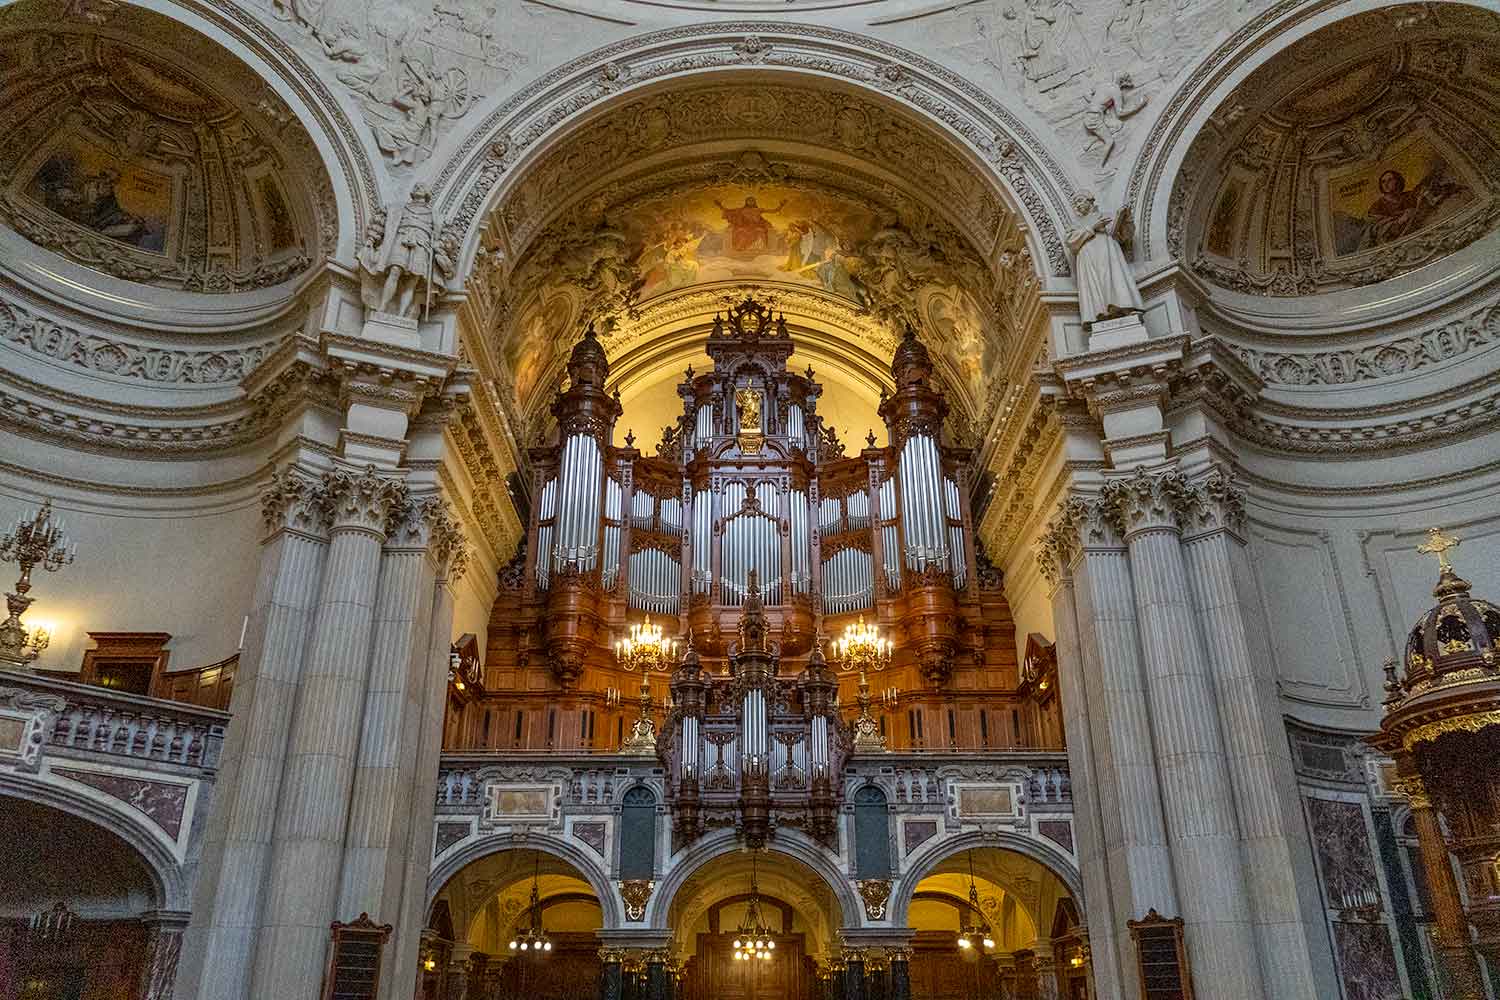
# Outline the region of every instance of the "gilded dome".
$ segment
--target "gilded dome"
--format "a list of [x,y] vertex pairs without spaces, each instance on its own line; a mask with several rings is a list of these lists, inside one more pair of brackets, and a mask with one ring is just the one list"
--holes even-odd
[[[1500,674],[1500,607],[1487,600],[1472,597],[1470,583],[1459,577],[1445,558],[1433,593],[1439,602],[1417,619],[1409,633],[1404,657],[1405,681],[1400,686],[1403,691],[1413,693],[1433,686],[1466,678]],[[1424,551],[1442,551],[1448,542],[1435,532],[1433,538],[1438,547],[1424,547]]]
[[92,269],[126,280],[195,292],[238,292],[278,284],[306,271],[332,247],[336,235],[333,191],[312,140],[287,108],[247,66],[206,37],[144,9],[122,6],[100,24],[69,17],[59,4],[24,4],[25,16],[0,17],[0,133],[8,136],[0,151],[0,220],[35,244]]
[[1298,296],[1369,284],[1413,270],[1469,245],[1500,226],[1500,66],[1493,54],[1500,43],[1500,14],[1464,4],[1407,5],[1363,13],[1321,29],[1283,50],[1244,80],[1214,114],[1191,146],[1173,190],[1169,236],[1174,254],[1214,284],[1251,295]]

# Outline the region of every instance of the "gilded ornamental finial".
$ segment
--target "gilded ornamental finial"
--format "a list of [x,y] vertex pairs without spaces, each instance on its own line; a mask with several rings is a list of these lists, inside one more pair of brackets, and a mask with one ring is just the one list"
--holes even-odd
[[1428,529],[1428,542],[1417,547],[1418,553],[1436,555],[1439,561],[1440,572],[1453,572],[1453,567],[1447,555],[1447,551],[1459,545],[1461,540],[1451,536],[1444,535],[1440,528],[1434,527]]

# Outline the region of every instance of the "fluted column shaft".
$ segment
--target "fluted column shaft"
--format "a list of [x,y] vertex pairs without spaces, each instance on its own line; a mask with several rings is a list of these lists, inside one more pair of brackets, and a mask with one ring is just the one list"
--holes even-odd
[[[336,913],[345,921],[365,912],[381,920],[394,920],[402,914],[412,822],[411,792],[431,783],[415,769],[424,749],[424,712],[433,674],[447,682],[447,645],[451,621],[434,622],[438,572],[445,568],[458,542],[458,531],[445,503],[434,496],[417,505],[397,529],[382,556],[372,635],[373,653],[365,699],[349,820],[344,847],[342,886]],[[388,947],[384,953],[381,996],[395,997],[400,980],[399,947]]]
[[1037,996],[1038,1000],[1059,1000],[1059,985],[1055,957],[1052,946],[1049,942],[1039,940],[1032,946],[1034,951],[1038,985]]
[[844,1000],[866,1000],[866,987],[864,971],[864,961],[862,956],[847,958],[844,974],[844,989],[843,996]]
[[329,550],[287,753],[284,786],[273,841],[273,861],[263,929],[258,942],[253,995],[291,999],[314,996],[323,973],[330,923],[334,918],[368,669],[376,587],[387,522],[406,502],[404,485],[369,470],[361,474],[341,470],[324,477],[332,508]]
[[249,997],[256,939],[261,923],[276,811],[283,780],[288,738],[328,547],[320,484],[313,477],[289,469],[275,475],[262,494],[262,512],[266,528],[231,708],[233,713],[224,746],[205,847],[196,882],[192,921],[185,936],[176,996],[181,1000]]
[[[1098,795],[1100,786],[1095,767],[1087,686],[1085,682],[1073,575],[1071,569],[1072,543],[1054,533],[1049,535],[1054,550],[1047,552],[1043,570],[1053,582],[1052,602],[1060,694],[1072,782],[1075,848],[1079,861],[1085,899],[1080,902],[1102,946],[1100,950],[1101,976],[1112,993],[1118,990],[1122,976],[1115,939],[1117,924],[1112,908],[1105,905],[1110,898],[1110,876]],[[1090,900],[1097,902],[1092,909],[1086,905]]]
[[909,952],[904,951],[893,955],[890,962],[889,985],[889,1000],[913,1000],[911,990],[909,960]]
[[1262,1000],[1264,993],[1238,841],[1237,821],[1215,700],[1199,630],[1189,596],[1179,528],[1169,494],[1175,473],[1154,477],[1142,475],[1112,484],[1105,500],[1115,506],[1129,550],[1161,788],[1174,871],[1200,1000]]
[[[408,815],[405,849],[402,854],[403,880],[400,908],[397,915],[390,962],[397,971],[412,968],[417,961],[426,919],[426,889],[431,860],[435,800],[447,697],[447,656],[450,645],[454,612],[453,588],[466,570],[467,553],[460,541],[447,553],[434,547],[434,553],[438,556],[427,633],[426,669],[413,689],[421,699],[420,723],[417,728],[412,780],[405,792]],[[401,996],[393,990],[391,997]]]
[[1201,628],[1233,794],[1244,871],[1257,873],[1246,883],[1265,989],[1269,997],[1308,998],[1319,995],[1308,943],[1316,934],[1306,918],[1298,890],[1310,894],[1309,908],[1321,909],[1311,855],[1302,839],[1301,807],[1266,639],[1261,628],[1254,627],[1254,586],[1246,549],[1238,530],[1243,521],[1243,498],[1217,470],[1208,480],[1195,485],[1184,533],[1183,551],[1193,606]]
[[[1168,845],[1142,660],[1140,631],[1128,553],[1100,500],[1075,498],[1064,507],[1056,530],[1069,536],[1079,659],[1088,714],[1088,744],[1092,754],[1092,784],[1097,790],[1108,888],[1098,906],[1110,905],[1112,921],[1094,932],[1100,944],[1112,936],[1119,974],[1115,978],[1120,997],[1131,1000],[1140,994],[1127,921],[1144,916],[1152,907],[1163,913],[1178,910],[1178,891]],[[1075,776],[1072,785],[1089,784]]]

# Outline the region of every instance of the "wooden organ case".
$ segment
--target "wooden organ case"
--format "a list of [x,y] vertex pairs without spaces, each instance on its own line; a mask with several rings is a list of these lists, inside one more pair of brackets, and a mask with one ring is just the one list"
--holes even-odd
[[873,712],[891,749],[1057,748],[1063,745],[1058,702],[1024,683],[1018,671],[1014,625],[996,572],[976,547],[970,505],[969,451],[943,444],[946,405],[928,351],[909,328],[892,358],[893,389],[879,404],[889,443],[850,455],[818,416],[815,371],[792,372],[794,345],[784,320],[749,297],[715,321],[705,346],[713,367],[701,373],[688,369],[678,388],[684,410],[652,457],[613,439],[621,404],[606,388],[609,371],[604,350],[591,329],[571,352],[567,386],[556,397],[557,444],[531,450],[532,484],[527,545],[505,572],[490,623],[481,695],[450,698],[451,749],[620,749],[632,727],[640,678],[619,668],[611,649],[630,624],[647,615],[692,645],[671,672],[652,678],[651,700],[679,843],[708,827],[734,823],[755,841],[776,824],[796,824],[818,837],[832,836],[856,699],[856,680],[825,661],[818,644],[863,616],[896,643],[891,666],[872,677]]

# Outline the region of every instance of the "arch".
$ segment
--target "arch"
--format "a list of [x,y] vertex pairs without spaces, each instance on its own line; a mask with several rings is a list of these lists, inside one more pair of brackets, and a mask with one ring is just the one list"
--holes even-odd
[[603,926],[607,929],[624,926],[624,914],[619,895],[600,863],[581,847],[569,841],[548,834],[510,833],[483,837],[461,848],[432,869],[429,874],[424,912],[429,909],[445,885],[467,865],[486,857],[512,850],[535,850],[567,863],[581,873],[597,897],[603,914]]
[[1130,166],[1119,175],[1127,179],[1119,200],[1130,206],[1137,223],[1136,260],[1145,261],[1166,259],[1169,241],[1169,201],[1191,141],[1236,87],[1254,71],[1297,40],[1354,14],[1399,5],[1400,0],[1326,0],[1294,9],[1286,5],[1272,5],[1250,19],[1194,63],[1183,68],[1173,86],[1155,100],[1154,116],[1147,128],[1138,129],[1125,161]]
[[370,213],[380,206],[383,175],[373,138],[343,88],[332,88],[296,51],[265,24],[254,18],[232,16],[216,5],[190,0],[132,0],[132,4],[169,18],[208,37],[245,63],[287,106],[313,139],[332,184],[338,228],[335,256],[342,261],[351,262]]
[[1081,876],[1075,864],[1059,849],[1030,836],[1012,832],[971,831],[941,839],[917,853],[894,887],[888,908],[891,922],[899,927],[906,923],[908,910],[917,885],[947,859],[970,850],[995,849],[1013,852],[1040,864],[1057,877],[1075,900],[1083,899]]
[[46,806],[102,829],[116,836],[139,855],[152,879],[158,910],[187,911],[192,907],[191,890],[179,860],[160,832],[141,815],[123,804],[115,807],[60,785],[26,779],[20,775],[0,773],[0,798],[9,797]]
[[[827,27],[769,22],[723,22],[677,26],[626,39],[577,58],[514,94],[466,134],[444,145],[446,161],[433,186],[443,216],[464,232],[459,273],[471,271],[486,218],[542,156],[575,129],[655,89],[692,80],[747,77],[793,82],[798,78],[832,83],[895,107],[949,143],[1017,217],[1040,271],[1068,275],[1071,267],[1061,239],[1075,185],[1062,163],[1040,138],[1051,131],[1028,112],[1017,112],[955,73],[909,51],[873,38]],[[796,53],[783,60],[767,56],[780,46]]]
[[[668,917],[672,903],[678,891],[691,876],[707,864],[739,849],[738,833],[731,828],[723,828],[703,837],[675,857],[672,870],[657,887],[649,902],[643,929],[668,930]],[[827,885],[837,899],[844,927],[858,927],[863,925],[863,908],[850,882],[838,866],[837,855],[800,832],[780,828],[768,850],[792,858],[813,870]]]

